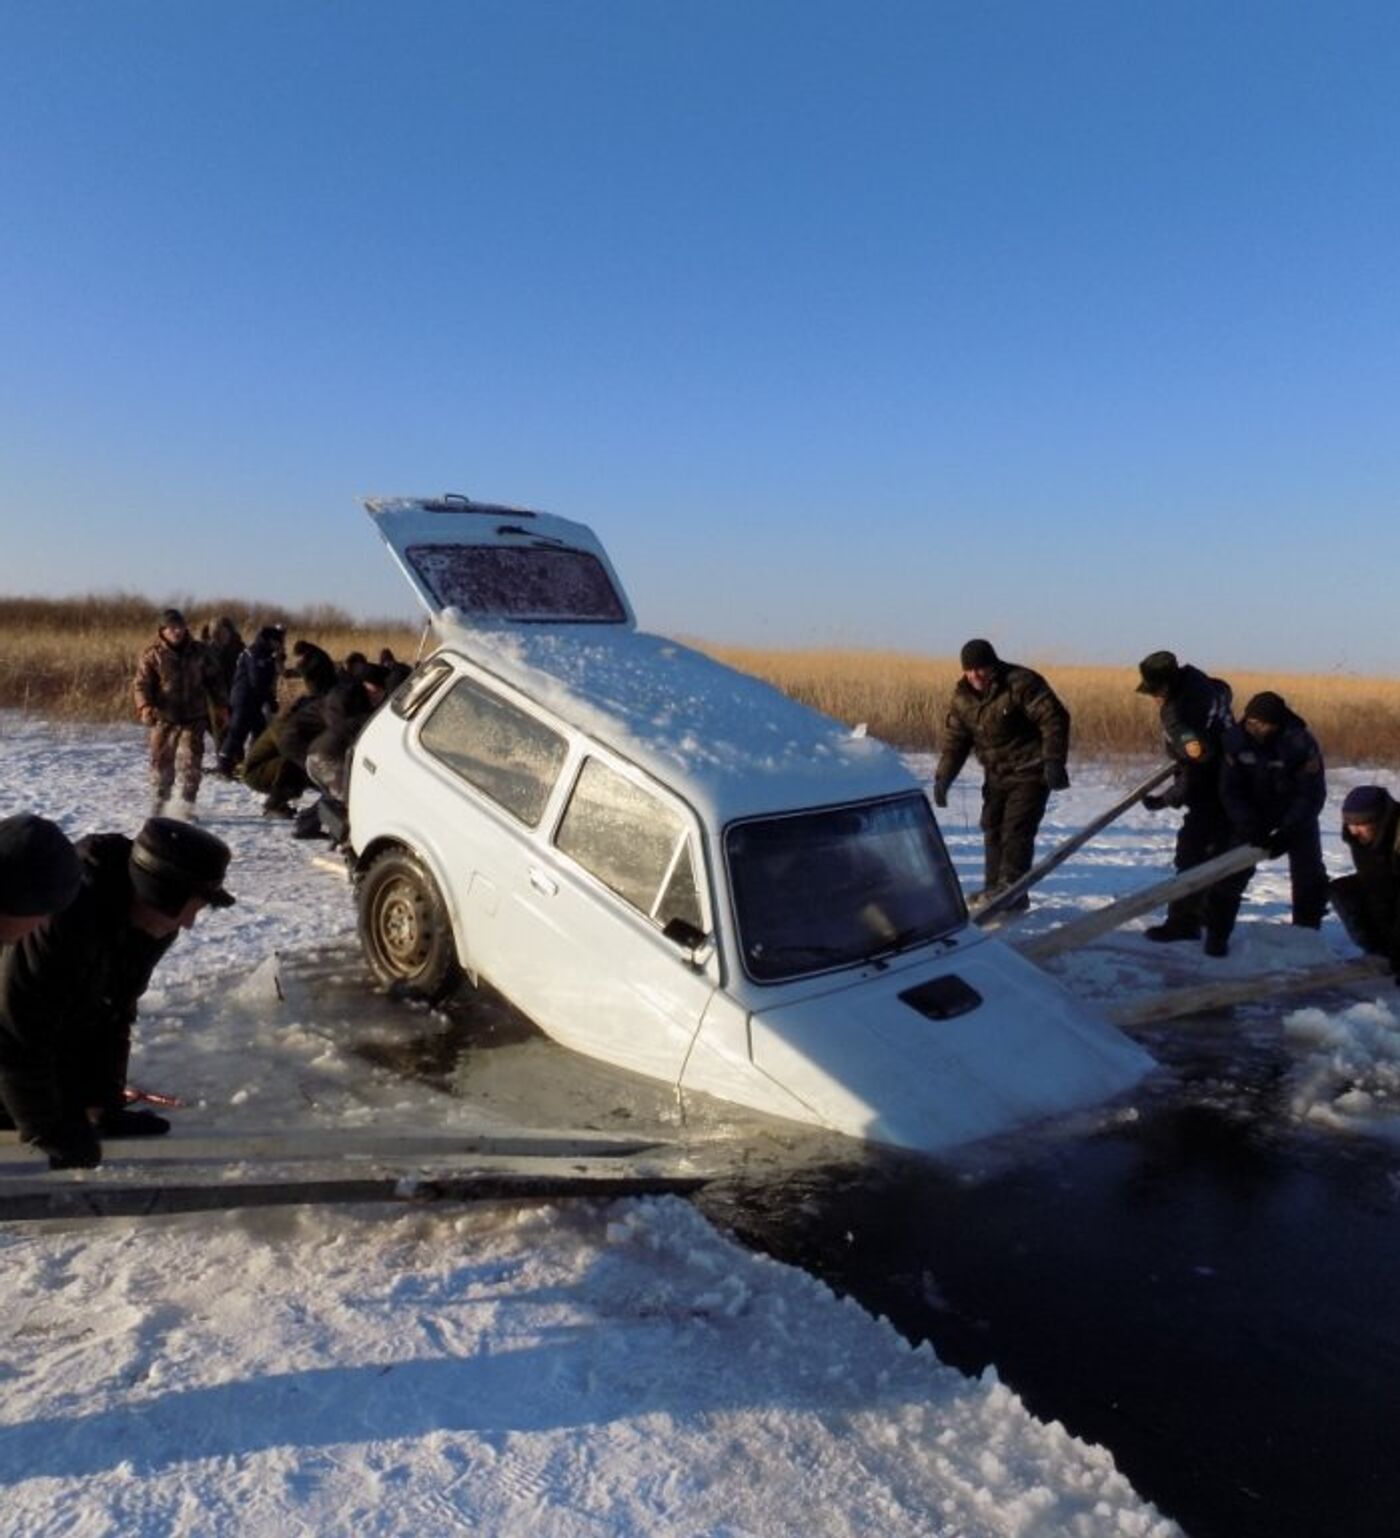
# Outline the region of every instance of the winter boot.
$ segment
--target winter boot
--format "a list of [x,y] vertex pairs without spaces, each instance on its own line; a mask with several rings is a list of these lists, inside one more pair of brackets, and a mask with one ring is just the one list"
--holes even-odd
[[295,816],[295,810],[286,799],[270,794],[265,800],[262,807],[262,816],[289,819]]
[[1228,937],[1217,932],[1208,932],[1204,940],[1203,951],[1207,957],[1216,958],[1222,958],[1228,955],[1229,949]]
[[293,822],[292,837],[298,839],[324,839],[329,837],[321,824],[319,803],[314,803],[297,811]]
[[97,1127],[102,1137],[115,1138],[148,1137],[168,1134],[171,1124],[168,1119],[150,1111],[121,1108],[104,1110]]
[[1165,943],[1199,939],[1201,934],[1200,925],[1172,916],[1163,922],[1146,928],[1143,932],[1143,937],[1150,941]]

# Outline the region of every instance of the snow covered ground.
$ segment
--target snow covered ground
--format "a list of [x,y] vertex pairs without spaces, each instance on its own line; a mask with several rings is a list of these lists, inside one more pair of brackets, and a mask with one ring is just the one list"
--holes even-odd
[[[770,1538],[774,1535],[1167,1535],[1178,1528],[1134,1493],[1106,1453],[1036,1420],[994,1373],[968,1380],[806,1275],[739,1249],[679,1199],[397,1211],[302,1209],[148,1221],[14,1227],[0,1233],[0,1269],[7,1305],[0,1329],[0,1535],[446,1533]],[[460,1113],[449,1098],[361,1062],[318,1023],[262,1008],[271,955],[343,935],[353,924],[346,886],[240,788],[206,781],[201,815],[233,847],[236,908],[206,915],[163,961],[139,1023],[132,1079],[186,1096],[176,1128],[385,1127],[449,1131]],[[56,818],[70,833],[139,827],[146,804],[142,733],[131,728],[70,729],[0,717],[0,815],[27,807]],[[1296,1113],[1323,1127],[1385,1131],[1400,1081],[1400,1030],[1389,989],[1372,1003],[1286,1014]],[[1027,925],[1039,926],[1118,895],[1169,867],[1172,818],[1136,812],[1056,873]],[[1333,923],[1317,936],[1272,923],[1286,910],[1286,877],[1271,869],[1255,880],[1231,957],[1218,964],[1173,946],[1174,981],[1298,965],[1350,950]],[[1136,992],[1162,981],[1161,952],[1129,932],[1063,961],[1063,974],[1089,996]],[[1128,775],[1086,771],[1052,805],[1045,847],[1111,801]],[[975,786],[958,784],[943,827],[972,885],[979,861]],[[1347,787],[1369,776],[1334,773],[1327,828]],[[1256,1028],[1278,1032],[1280,1010],[1260,1008]],[[1328,863],[1344,863],[1333,834]]]

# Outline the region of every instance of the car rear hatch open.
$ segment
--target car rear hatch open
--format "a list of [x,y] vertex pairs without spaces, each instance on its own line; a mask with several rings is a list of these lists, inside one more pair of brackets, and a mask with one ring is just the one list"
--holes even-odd
[[437,498],[366,498],[366,508],[418,598],[432,616],[489,624],[607,624],[635,628],[633,610],[601,543],[587,526],[546,513],[474,501],[456,493]]

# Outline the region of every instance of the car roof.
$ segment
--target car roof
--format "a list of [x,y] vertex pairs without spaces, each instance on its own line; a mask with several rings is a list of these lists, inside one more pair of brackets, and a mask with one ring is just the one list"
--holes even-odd
[[519,626],[474,624],[450,609],[438,615],[435,625],[444,650],[458,652],[579,730],[584,731],[677,791],[716,829],[737,818],[845,803],[918,790],[918,782],[891,748],[789,698],[765,682],[737,671],[681,643],[641,631],[611,625]]

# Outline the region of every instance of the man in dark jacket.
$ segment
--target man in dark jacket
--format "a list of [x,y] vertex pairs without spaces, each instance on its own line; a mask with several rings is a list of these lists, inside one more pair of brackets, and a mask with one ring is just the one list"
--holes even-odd
[[[1328,880],[1322,858],[1319,817],[1326,798],[1325,769],[1319,745],[1305,724],[1277,693],[1265,690],[1249,699],[1240,722],[1225,729],[1222,742],[1221,794],[1235,844],[1251,844],[1264,848],[1271,858],[1289,857],[1293,924],[1318,929],[1328,902]],[[1206,954],[1223,957],[1243,894],[1254,874],[1253,867],[1224,879],[1209,916],[1205,945]]]
[[339,681],[340,673],[329,653],[311,641],[301,637],[292,646],[293,663],[288,670],[289,675],[302,680],[308,692],[317,695],[324,695]]
[[250,747],[244,769],[244,784],[265,794],[263,815],[290,818],[295,815],[292,803],[307,787],[306,760],[311,743],[327,728],[327,700],[337,685],[336,670],[328,655],[310,642],[297,642],[294,651],[300,659],[290,674],[304,678],[305,690],[286,710],[279,714]]
[[[1070,715],[1044,678],[1033,670],[1000,660],[990,642],[975,638],[964,645],[959,660],[964,673],[954,689],[934,785],[934,805],[946,808],[948,791],[972,751],[984,770],[981,823],[984,839],[984,892],[988,898],[1016,881],[1032,867],[1035,837],[1051,791],[1069,787],[1066,768]],[[1023,896],[1012,910],[1027,907],[1028,899]]]
[[298,812],[293,829],[294,838],[330,838],[337,843],[343,842],[349,828],[345,805],[349,755],[359,732],[384,699],[386,671],[382,666],[365,661],[356,678],[343,681],[325,697],[324,713],[325,727],[308,745],[305,768],[309,781],[321,794],[319,800]]
[[230,693],[238,660],[245,650],[245,644],[233,619],[227,616],[221,616],[216,620],[207,644],[219,675],[226,699]]
[[[1158,702],[1165,750],[1176,765],[1176,774],[1165,791],[1142,798],[1146,809],[1182,808],[1184,816],[1177,835],[1174,864],[1178,873],[1203,863],[1231,847],[1231,826],[1220,791],[1224,731],[1233,724],[1231,686],[1189,664],[1180,664],[1172,652],[1154,652],[1140,662],[1137,692],[1148,695]],[[1166,920],[1143,931],[1147,939],[1165,942],[1200,938],[1203,922],[1214,923],[1224,912],[1229,899],[1216,885],[1204,892],[1176,899],[1168,905]]]
[[101,1161],[100,1135],[116,1137],[160,1134],[169,1130],[169,1122],[153,1113],[125,1109],[126,1069],[137,1006],[155,966],[182,929],[189,929],[205,905],[229,906],[234,900],[222,885],[229,859],[228,847],[205,830],[177,820],[152,817],[133,841],[119,834],[92,835],[76,843],[82,874],[76,898],[43,927],[0,951],[0,1113],[57,1168],[92,1167]]
[[276,709],[278,679],[282,668],[282,631],[279,626],[262,626],[251,646],[238,657],[231,688],[229,725],[219,745],[218,768],[220,775],[230,776],[243,757],[247,741],[261,732]]
[[80,881],[80,859],[58,825],[29,812],[0,819],[0,945],[11,945],[24,940],[70,903],[77,894]]
[[164,610],[156,639],[140,657],[133,688],[138,719],[150,729],[150,769],[154,798],[153,812],[160,814],[170,800],[179,764],[184,815],[191,814],[201,780],[204,738],[212,722],[227,717],[227,697],[210,649],[192,637],[182,614],[174,608]]
[[1352,856],[1355,874],[1331,880],[1330,893],[1333,906],[1353,940],[1367,953],[1385,957],[1396,980],[1400,984],[1400,805],[1380,785],[1353,788],[1342,805],[1342,837]]

